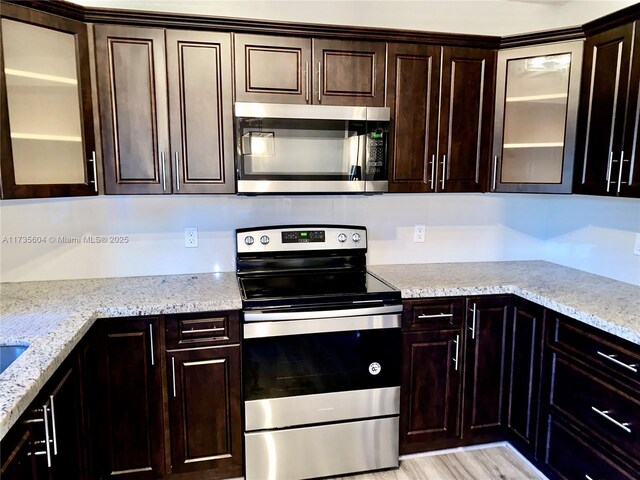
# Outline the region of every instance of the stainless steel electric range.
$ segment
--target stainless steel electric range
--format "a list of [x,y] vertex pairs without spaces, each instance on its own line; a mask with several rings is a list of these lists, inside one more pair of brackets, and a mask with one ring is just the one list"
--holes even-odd
[[243,383],[246,480],[302,479],[397,467],[398,461],[400,377],[401,313],[402,309],[400,292],[366,271],[367,232],[365,227],[337,225],[296,225],[237,229],[237,274],[243,302]]

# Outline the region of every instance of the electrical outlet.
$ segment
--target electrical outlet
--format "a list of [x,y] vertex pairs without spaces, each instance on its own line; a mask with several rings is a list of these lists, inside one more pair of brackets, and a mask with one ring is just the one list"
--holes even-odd
[[414,227],[414,243],[421,243],[425,242],[425,225],[423,224],[416,224]]
[[197,227],[184,227],[184,246],[187,248],[198,248],[198,232]]
[[636,233],[635,243],[633,253],[640,256],[640,233],[638,233],[637,235]]

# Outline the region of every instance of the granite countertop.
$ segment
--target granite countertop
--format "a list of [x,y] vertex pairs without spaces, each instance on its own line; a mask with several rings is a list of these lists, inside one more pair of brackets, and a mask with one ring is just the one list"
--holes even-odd
[[[4,436],[64,360],[98,318],[203,311],[236,310],[241,308],[241,300],[234,272],[224,273],[16,283],[0,283],[0,343],[29,344],[29,348],[0,376],[0,439]],[[369,270],[401,290],[403,298],[455,296],[512,293],[640,345],[640,287],[543,261],[516,261],[509,262],[391,265],[370,266]]]
[[0,439],[4,436],[33,400],[47,381],[98,318],[185,312],[231,310],[241,309],[241,302],[235,272],[221,273],[80,280],[14,283],[0,283],[0,343],[29,345],[26,351],[0,375]]
[[508,261],[503,262],[386,265],[369,266],[369,270],[401,291],[403,298],[414,298],[495,294],[507,293],[517,295],[627,340],[640,345],[640,287],[574,269],[543,261]]

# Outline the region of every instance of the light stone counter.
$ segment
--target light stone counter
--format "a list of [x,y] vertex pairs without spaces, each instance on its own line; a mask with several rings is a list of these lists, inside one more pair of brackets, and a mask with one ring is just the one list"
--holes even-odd
[[400,290],[403,298],[418,298],[452,296],[469,296],[491,294],[515,294],[599,329],[640,345],[640,287],[544,261],[511,261],[504,262],[386,265],[369,266],[369,270]]
[[0,284],[0,344],[28,344],[29,348],[0,375],[0,439],[4,436],[29,405],[47,381],[98,318],[203,311],[236,310],[241,308],[241,300],[234,272],[225,273],[79,280],[41,282],[7,283]]

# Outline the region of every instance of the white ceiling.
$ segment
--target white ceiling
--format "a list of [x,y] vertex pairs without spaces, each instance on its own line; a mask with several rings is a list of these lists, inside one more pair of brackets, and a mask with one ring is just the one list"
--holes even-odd
[[132,9],[229,17],[301,22],[382,27],[442,32],[496,35],[507,35],[579,25],[635,3],[628,0],[71,0],[75,3],[98,7]]

